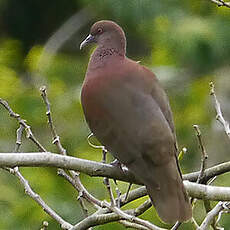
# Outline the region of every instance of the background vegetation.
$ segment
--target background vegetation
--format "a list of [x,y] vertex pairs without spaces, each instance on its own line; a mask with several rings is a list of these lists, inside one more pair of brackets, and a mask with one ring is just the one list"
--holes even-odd
[[[0,97],[6,99],[15,111],[28,121],[39,140],[51,151],[55,151],[47,123],[45,112],[45,107],[40,96],[39,87],[44,84],[47,86],[55,123],[63,144],[67,150],[69,155],[100,161],[101,157],[101,152],[91,148],[86,141],[89,130],[84,120],[80,100],[80,91],[90,54],[93,48],[79,51],[79,44],[86,36],[92,23],[101,19],[112,19],[122,26],[127,36],[127,56],[135,60],[139,60],[155,72],[167,91],[170,99],[177,131],[177,135],[180,149],[185,146],[188,150],[181,163],[183,172],[190,172],[198,169],[200,156],[192,124],[200,124],[209,156],[208,162],[209,166],[229,159],[229,149],[227,140],[221,127],[215,120],[214,108],[211,102],[209,94],[209,81],[215,81],[217,91],[226,119],[230,121],[230,112],[229,101],[230,93],[229,80],[230,68],[229,64],[230,56],[230,8],[219,8],[207,0],[166,0],[162,1],[152,0],[97,0],[93,1],[83,0],[71,0],[67,1],[57,0],[42,1],[12,0],[0,0]],[[49,229],[57,229],[58,225],[48,216],[26,195],[16,178],[1,169],[0,174],[0,229],[39,229],[43,220],[49,221]],[[84,217],[77,200],[77,194],[67,182],[56,175],[56,169],[40,168],[30,168],[21,170],[33,187],[50,205],[68,221],[75,223]],[[88,6],[84,23],[79,20],[80,29],[64,43],[51,60],[38,65],[44,46],[49,39],[70,17]],[[14,148],[16,131],[18,124],[10,118],[4,109],[0,106],[0,152],[11,152]],[[108,197],[106,190],[102,184],[102,179],[90,178],[81,174],[82,181],[89,191],[101,199]],[[161,224],[155,215],[153,208],[143,216],[155,223]],[[24,139],[21,151],[37,151],[31,143]],[[229,186],[229,180],[226,175],[218,178],[215,184]],[[94,229],[125,229],[117,224],[108,224]],[[204,216],[204,211],[199,206],[194,215],[200,222]],[[221,223],[225,226],[230,226],[230,218],[223,218]],[[127,188],[127,184],[120,182],[119,187],[123,192]],[[189,223],[182,229],[192,229]],[[44,56],[52,55],[47,52]]]

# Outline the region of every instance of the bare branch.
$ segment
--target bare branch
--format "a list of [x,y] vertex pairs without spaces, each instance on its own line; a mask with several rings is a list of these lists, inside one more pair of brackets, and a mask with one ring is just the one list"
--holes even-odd
[[150,199],[147,200],[142,204],[134,210],[134,215],[137,216],[141,215],[142,214],[147,210],[152,207],[152,204]]
[[35,137],[32,132],[31,128],[30,127],[26,122],[26,120],[23,120],[20,116],[20,115],[14,112],[6,101],[0,98],[0,104],[3,105],[6,110],[8,110],[10,117],[12,117],[16,119],[19,123],[20,124],[25,128],[26,133],[26,137],[35,143],[38,148],[41,152],[47,152],[46,150],[41,144]]
[[[87,201],[93,204],[95,204],[95,208],[103,207],[102,206],[102,201],[99,200],[89,193],[88,192],[80,181],[79,177],[78,177],[75,179],[74,179],[66,174],[64,173],[63,175],[63,171],[58,172],[60,173],[59,175],[63,176],[68,181],[72,184]],[[79,180],[76,184],[76,179]]]
[[[98,200],[90,194],[89,193],[82,184],[79,177],[79,173],[69,169],[69,173],[71,174],[71,178],[63,169],[58,169],[58,175],[60,175],[67,179],[79,193],[78,198],[78,200],[85,216],[86,217],[88,217],[88,211],[84,203],[84,199],[83,198],[87,199],[91,204],[96,205],[96,203],[101,201]],[[41,95],[46,106],[47,111],[46,114],[48,119],[48,123],[50,127],[53,140],[53,142],[52,143],[56,145],[58,150],[60,154],[64,155],[68,155],[66,154],[66,150],[62,145],[60,139],[60,138],[57,133],[53,121],[51,113],[50,103],[48,99],[46,88],[46,86],[42,86],[40,89]],[[95,200],[97,201],[95,204]]]
[[[230,171],[230,160],[229,162],[225,162],[209,168],[204,171],[204,180],[207,181],[211,179],[216,176],[223,174]],[[186,180],[188,180],[194,182],[196,181],[200,173],[200,171],[196,172],[194,172],[183,175],[183,179]]]
[[126,193],[125,200],[128,199],[129,193],[132,186],[132,182],[131,184],[130,182]]
[[220,201],[228,201],[229,199],[230,193],[230,188],[228,187],[224,187],[214,186],[199,184],[187,181],[183,181],[184,184],[190,196],[200,199]]
[[207,167],[207,163],[208,155],[203,144],[201,136],[201,132],[198,125],[193,125],[193,126],[196,131],[199,144],[199,146],[201,149],[201,164],[200,173],[198,177],[196,182],[199,183],[201,183],[204,177],[204,172]]
[[192,225],[193,223],[194,228],[199,228],[199,226],[195,219],[194,218],[193,216],[191,219]]
[[119,223],[120,223],[126,227],[127,228],[129,228],[141,230],[147,230],[149,229],[141,225],[129,222],[125,220],[120,220]]
[[[11,168],[5,169],[9,172],[14,175],[18,178],[20,182],[23,186],[25,190],[25,193],[28,195],[36,202],[41,206],[43,210],[53,218],[60,224],[62,229],[68,229],[73,226],[67,222],[63,219],[52,209],[48,206],[45,202],[38,194],[34,192],[29,183],[24,177],[19,170],[19,167],[17,166],[13,168]],[[22,125],[20,122],[20,127],[18,128],[16,133],[17,133],[15,148],[15,152],[19,152],[19,149],[22,143],[22,136],[24,129],[23,123]],[[44,223],[42,229],[46,229],[46,227]],[[8,108],[10,109],[9,105]]]
[[16,133],[16,143],[14,152],[16,153],[19,152],[19,149],[22,143],[22,136],[24,129],[24,127],[21,123],[20,126],[17,130]]
[[225,132],[230,140],[230,127],[228,122],[224,119],[221,109],[220,104],[216,96],[215,91],[214,83],[212,82],[210,82],[210,95],[212,95],[214,99],[214,103],[216,112],[217,116],[216,114],[216,119],[223,125]]
[[[90,176],[99,176],[104,177],[106,176],[110,178],[121,180],[121,181],[134,182],[138,184],[142,184],[127,170],[125,171],[117,170],[117,168],[111,165],[77,158],[69,156],[63,156],[58,154],[30,153],[22,153],[18,154],[12,153],[0,153],[0,167],[31,166],[29,167],[45,166],[76,170],[84,173]],[[184,181],[186,188],[191,196],[201,199],[205,198],[211,200],[230,200],[230,188],[226,187],[220,187],[200,185],[186,181]],[[205,170],[205,176],[209,175],[211,179],[215,174],[220,174],[225,172],[230,171],[230,161],[225,163],[221,164]],[[197,177],[200,172],[196,172]]]
[[[45,154],[33,152],[34,153],[21,153],[20,155],[11,153],[0,153],[0,167],[6,166],[9,167],[19,166],[32,167],[59,167],[65,169],[71,169],[75,170],[80,171],[90,176],[101,177],[107,177],[123,181],[130,182],[138,184],[143,184],[139,180],[134,177],[134,175],[126,169],[121,170],[117,170],[117,167],[111,165],[79,158],[68,156],[63,156],[55,153],[49,154]],[[230,171],[230,162],[226,162],[205,170],[205,175],[207,178],[211,178],[215,176],[215,175],[219,175]],[[184,175],[183,179],[192,181],[196,181],[196,180],[200,172],[195,172],[188,174]]]
[[105,185],[109,194],[111,205],[111,206],[115,206],[116,204],[113,194],[110,184],[109,180],[106,176],[103,181],[103,182]]
[[50,127],[52,135],[53,141],[52,143],[56,145],[59,151],[62,155],[66,155],[66,151],[63,147],[60,141],[60,137],[57,134],[53,121],[51,114],[50,104],[48,99],[46,90],[46,86],[42,86],[40,89],[41,93],[41,95],[46,106],[47,110],[46,114],[48,119],[48,123]]
[[[198,125],[193,125],[194,129],[195,129],[198,141],[199,146],[201,150],[201,162],[200,173],[197,179],[196,183],[199,184],[205,184],[208,182],[203,180],[204,176],[204,172],[207,167],[207,163],[208,155],[206,151],[202,140],[201,133],[201,132]],[[207,213],[207,207],[208,203],[210,206],[210,201],[205,199],[203,200],[206,211]],[[197,199],[191,198],[191,204],[193,205],[193,209],[195,206],[195,202],[196,204]],[[197,225],[195,220],[193,217],[192,221],[195,226]]]
[[48,228],[49,223],[47,221],[43,221],[42,226],[40,230],[47,230]]
[[228,210],[229,212],[230,204],[229,202],[219,202],[207,215],[204,220],[200,226],[197,230],[204,230],[208,229],[208,227],[219,214],[220,213],[224,210]]
[[[45,154],[39,153],[33,152],[35,153],[22,153],[18,154],[10,153],[0,153],[0,168],[5,166],[10,167],[18,166],[33,167],[57,167],[65,169],[72,169],[86,174],[93,177],[106,177],[114,179],[138,184],[142,184],[128,169],[118,170],[118,168],[109,164],[105,164],[98,162],[78,158],[69,156],[63,156],[55,153],[49,154]],[[215,176],[223,174],[230,171],[230,161],[228,162],[222,163],[215,166],[209,168],[205,170],[205,179],[208,180]],[[183,175],[183,180],[188,180],[193,182],[197,180],[200,171],[195,172]]]
[[[80,184],[80,188],[79,185],[79,181],[76,185],[75,180],[74,180],[69,176],[70,177],[66,178],[69,182],[73,184],[73,186],[77,186],[77,188],[85,199],[90,202],[95,204],[97,209],[99,205],[103,209],[99,209],[99,211],[92,215],[98,216],[93,220],[103,219],[100,215],[105,215],[105,214],[110,212],[111,207],[108,203],[104,201],[104,202],[98,200],[85,190],[84,186]],[[147,194],[142,192],[146,190],[145,189],[144,187],[137,189],[130,192],[129,200],[125,200],[125,195],[120,196],[120,203],[122,206],[140,197],[140,195],[145,194]],[[140,206],[134,210],[132,210],[132,214],[136,216],[140,215],[144,212],[149,208],[151,207],[151,202],[149,201],[150,202],[145,202]],[[88,223],[88,221],[92,221],[93,222],[91,217],[84,219],[81,224],[81,222],[76,225],[80,227],[82,223]],[[108,219],[106,218],[104,219],[104,223],[106,223],[114,221],[112,217],[112,219],[108,216],[107,215]],[[135,227],[139,226],[139,230],[144,228],[140,226],[142,225],[135,225]],[[126,224],[127,227],[128,223],[127,221],[121,224]],[[113,202],[117,204],[117,199]],[[89,225],[94,227],[94,224]],[[64,173],[62,176],[66,176]],[[118,215],[121,215],[120,211]],[[105,206],[108,208],[103,208]],[[119,210],[118,208],[116,211]]]
[[68,229],[72,227],[72,225],[67,222],[45,203],[43,199],[36,193],[33,191],[27,180],[23,177],[21,173],[19,171],[17,166],[15,169],[12,169],[8,170],[9,172],[17,177],[22,185],[23,185],[25,189],[25,193],[28,195],[40,205],[47,214],[48,214],[60,224],[62,229]]
[[96,214],[96,213],[83,220],[71,228],[70,230],[85,230],[91,227],[98,225],[100,225],[115,221],[124,220],[127,216],[128,220],[130,217],[132,221],[132,223],[137,224],[135,225],[136,227],[139,225],[146,227],[144,228],[139,228],[137,229],[160,230],[166,230],[166,229],[158,227],[148,222],[149,221],[141,220],[141,219],[130,215],[131,212],[132,214],[132,210],[123,211],[119,210],[122,212],[122,215],[121,215],[117,213],[99,214],[101,215]]
[[134,182],[138,184],[142,183],[136,179],[127,169],[119,170],[116,167],[109,164],[105,164],[98,162],[78,158],[69,156],[65,156],[58,154],[48,152],[44,153],[33,153],[22,153],[18,154],[12,153],[0,153],[0,167],[3,166],[13,167],[16,166],[30,166],[28,167],[46,166],[74,170],[79,171],[88,175],[92,176],[96,176],[107,177],[119,180],[130,182]]
[[182,223],[178,221],[177,221],[173,227],[172,226],[171,230],[176,230],[180,227]]
[[209,0],[214,3],[219,7],[223,7],[222,6],[230,8],[230,2],[226,2],[222,0]]
[[69,229],[72,230],[86,230],[91,227],[98,225],[100,225],[112,222],[117,221],[121,219],[117,214],[113,213],[110,213],[106,214],[96,215],[94,214],[86,218],[71,228]]
[[[105,207],[109,210],[115,213],[123,219],[133,222],[139,225],[143,225],[144,226],[149,228],[147,229],[158,229],[155,226],[147,221],[145,221],[135,217],[135,216],[130,215],[123,211],[119,208],[115,206],[115,202],[116,203],[112,194],[111,188],[109,182],[106,182],[106,185],[109,191],[111,202],[111,204],[105,201],[101,202],[88,193],[82,184],[81,184],[79,177],[77,177],[77,180],[79,180],[76,184],[73,185],[78,186],[77,190],[81,191],[82,196],[90,201],[90,202],[95,203],[101,207],[101,208]],[[137,210],[133,211],[135,212],[133,213],[137,215],[143,213],[149,206],[149,204],[148,203],[144,203],[142,207],[141,205]],[[72,180],[72,182],[70,177],[67,179],[72,183],[73,183],[76,182]],[[90,216],[89,218],[88,216],[87,220],[91,220]],[[79,187],[79,183],[80,185],[82,187]],[[80,223],[76,225],[78,226]],[[111,222],[112,220],[108,221]],[[75,228],[78,229],[78,228],[79,227]],[[83,222],[84,224],[84,219]]]
[[[94,214],[83,220],[77,224],[72,228],[69,230],[85,230],[91,227],[98,225],[100,225],[116,221],[121,221],[122,219],[122,217],[121,217],[115,213],[109,213],[105,214],[101,214],[99,215]],[[122,224],[124,224],[126,226],[132,227],[130,225],[137,227],[138,226],[139,228],[137,229],[145,230],[149,230],[149,228],[144,227],[138,224],[127,222],[129,221],[125,221],[125,224],[123,221]],[[162,228],[156,227],[156,230],[167,230]]]

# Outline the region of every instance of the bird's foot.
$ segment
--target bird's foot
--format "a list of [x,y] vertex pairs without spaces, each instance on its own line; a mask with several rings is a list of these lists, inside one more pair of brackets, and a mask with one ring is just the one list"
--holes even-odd
[[[116,159],[109,164],[111,165],[118,168],[119,169],[123,172],[123,170],[121,162],[118,160]],[[116,179],[114,179],[114,182],[117,186],[117,182]]]
[[109,164],[115,167],[117,167],[123,171],[121,162],[118,160],[116,159]]

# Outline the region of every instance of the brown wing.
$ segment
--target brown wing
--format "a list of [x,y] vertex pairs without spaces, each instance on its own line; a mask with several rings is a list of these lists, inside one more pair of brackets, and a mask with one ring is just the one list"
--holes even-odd
[[174,136],[175,147],[176,149],[176,154],[178,153],[178,149],[177,145],[176,134],[174,125],[172,112],[170,107],[169,100],[165,92],[161,86],[159,82],[156,77],[150,70],[143,66],[143,70],[147,76],[148,75],[152,80],[152,87],[151,94],[153,98],[160,108],[163,114],[169,125]]

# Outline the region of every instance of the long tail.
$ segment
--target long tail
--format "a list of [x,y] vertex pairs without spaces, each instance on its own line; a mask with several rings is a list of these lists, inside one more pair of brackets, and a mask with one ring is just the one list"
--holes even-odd
[[146,181],[146,185],[147,191],[150,197],[152,202],[156,209],[159,216],[164,222],[169,223],[174,223],[177,221],[183,222],[188,220],[191,218],[192,214],[191,204],[190,203],[185,189],[183,183],[180,172],[178,166],[176,158],[170,162],[166,165],[162,165],[153,167],[151,171],[152,175],[152,180]]
[[153,205],[154,205],[159,216],[164,222],[169,223],[174,223],[177,221],[184,222],[188,220],[192,217],[192,209],[185,189],[183,183],[180,171],[176,157],[172,157],[172,159],[166,164],[152,165],[151,161],[145,161],[139,157],[138,162],[133,162],[128,166],[133,173],[141,179],[145,185],[147,189],[148,194],[150,197]]

